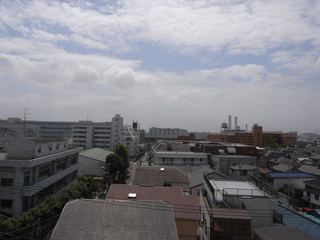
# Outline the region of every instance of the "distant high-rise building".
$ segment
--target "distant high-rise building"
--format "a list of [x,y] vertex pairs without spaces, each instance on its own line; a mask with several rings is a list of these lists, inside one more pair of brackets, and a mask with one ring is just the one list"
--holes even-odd
[[237,119],[238,121],[237,116],[235,116],[235,120],[233,121],[235,121],[234,125],[234,129],[238,129],[237,121]]

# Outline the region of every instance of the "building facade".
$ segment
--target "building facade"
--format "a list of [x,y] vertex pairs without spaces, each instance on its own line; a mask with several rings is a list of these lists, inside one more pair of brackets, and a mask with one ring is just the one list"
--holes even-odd
[[43,202],[46,196],[53,195],[76,179],[79,165],[78,162],[78,155],[82,148],[69,148],[66,139],[20,139],[18,140],[12,140],[8,145],[7,156],[0,160],[0,174],[1,178],[0,203],[0,211],[6,214],[16,217],[26,212],[31,208],[36,206]]
[[154,164],[161,166],[175,166],[185,171],[190,172],[202,167],[203,166],[207,166],[208,164],[208,159],[207,154],[203,153],[185,152],[154,152]]
[[273,143],[282,144],[286,144],[290,142],[296,142],[296,138],[294,134],[294,133],[267,132],[263,132],[263,130],[262,126],[258,126],[258,124],[254,124],[252,128],[252,132],[235,132],[232,134],[226,134],[228,135],[224,136],[221,134],[209,134],[208,137],[208,141],[215,142],[220,142],[224,140],[225,138],[227,142],[234,143],[239,143],[243,144],[257,146],[261,146],[259,147]]
[[173,137],[177,138],[178,136],[182,136],[182,135],[186,136],[189,134],[187,130],[186,129],[172,128],[159,128],[153,127],[149,129],[148,137]]

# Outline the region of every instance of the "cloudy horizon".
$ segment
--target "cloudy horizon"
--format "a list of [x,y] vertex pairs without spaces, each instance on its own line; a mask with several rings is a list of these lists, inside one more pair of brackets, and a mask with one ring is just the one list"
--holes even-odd
[[301,133],[318,131],[320,115],[320,1],[208,1],[136,1],[0,1],[0,119],[11,117],[22,117],[23,108],[28,108],[28,120],[65,121],[92,120],[97,122],[108,121],[117,113],[124,117],[124,122],[128,124],[137,119],[143,129],[147,130],[151,127],[182,128],[191,131],[219,131],[222,122],[227,122],[228,115],[238,116],[238,125],[243,129],[247,123],[249,131],[254,123],[262,125],[264,130],[289,132],[294,131]]

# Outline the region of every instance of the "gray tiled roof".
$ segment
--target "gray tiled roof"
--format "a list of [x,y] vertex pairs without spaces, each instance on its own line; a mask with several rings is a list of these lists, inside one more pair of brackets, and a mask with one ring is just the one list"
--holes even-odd
[[109,151],[99,148],[93,148],[91,149],[90,149],[80,152],[79,155],[85,157],[101,161],[105,162],[106,156],[114,152]]
[[135,240],[148,239],[171,239],[178,240],[178,236],[171,204],[161,201],[135,201],[113,200],[86,200],[75,200],[66,204],[52,235],[50,240],[63,240],[78,239],[76,240],[101,239],[111,240],[118,239],[131,239]]
[[261,239],[283,240],[311,240],[313,239],[302,232],[290,226],[278,226],[280,227],[261,228],[257,229],[253,229],[253,232]]
[[[190,180],[189,174],[175,167],[137,167],[134,175],[132,184],[135,185],[139,185],[146,184],[156,186],[163,186],[164,182],[179,183],[184,183],[189,184]],[[164,168],[164,171],[160,171],[161,168]]]
[[203,176],[204,172],[206,173],[210,173],[216,171],[211,168],[207,166],[201,168],[196,170],[189,173],[191,178],[190,179],[190,188],[197,186],[203,183]]
[[320,176],[320,171],[319,167],[315,166],[303,165],[299,168],[298,169],[299,171],[312,174]]

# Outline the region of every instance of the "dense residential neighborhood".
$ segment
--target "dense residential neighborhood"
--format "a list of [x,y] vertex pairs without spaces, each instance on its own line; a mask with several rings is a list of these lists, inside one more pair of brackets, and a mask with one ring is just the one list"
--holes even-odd
[[[212,140],[212,134],[207,133],[206,139],[197,140],[197,134],[167,129],[163,131],[152,128],[149,133],[137,128],[137,123],[133,122],[132,126],[123,126],[123,119],[118,113],[110,123],[72,123],[62,131],[59,127],[61,122],[47,122],[45,126],[50,126],[50,134],[43,135],[46,130],[43,122],[26,123],[16,118],[0,122],[1,135],[0,172],[1,179],[0,204],[0,237],[8,239],[21,235],[23,239],[78,239],[82,238],[125,239],[199,239],[203,240],[216,239],[259,239],[272,238],[280,231],[278,239],[294,239],[289,237],[292,233],[300,239],[316,239],[320,234],[319,144],[316,139],[310,142],[302,142],[295,138],[290,140],[290,145],[280,141],[277,148],[271,148],[272,143],[251,145],[230,141],[236,132],[224,128],[218,141]],[[101,138],[108,144],[96,145]],[[137,132],[144,132],[143,138],[137,138]],[[248,136],[257,130],[255,125]],[[291,233],[285,236],[280,234],[287,231]],[[40,220],[30,222],[34,217]],[[19,230],[19,226],[25,226],[23,230]],[[174,135],[180,132],[184,135]]]

